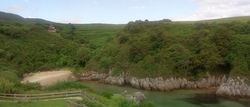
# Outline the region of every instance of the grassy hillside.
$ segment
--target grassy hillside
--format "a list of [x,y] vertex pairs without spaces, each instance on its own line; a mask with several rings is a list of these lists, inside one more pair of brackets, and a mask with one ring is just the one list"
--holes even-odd
[[[9,74],[9,76],[1,76],[0,79],[5,82],[9,83],[11,87],[15,86],[24,73],[34,72],[44,70],[49,70],[65,68],[77,69],[74,71],[87,71],[92,70],[100,72],[107,72],[111,70],[117,75],[123,72],[127,72],[134,76],[143,77],[154,77],[159,76],[168,77],[173,76],[194,78],[206,76],[208,73],[217,75],[226,74],[233,76],[243,75],[247,77],[250,73],[250,22],[245,20],[248,18],[231,18],[227,19],[220,19],[220,23],[209,23],[197,22],[193,23],[177,22],[172,22],[168,20],[157,21],[151,22],[147,21],[140,21],[130,22],[125,25],[97,24],[53,24],[57,30],[56,32],[47,32],[49,23],[30,23],[6,21],[0,21],[0,74]],[[6,88],[3,92],[10,92]],[[237,21],[229,21],[233,19]]]
[[0,84],[2,84],[0,87],[0,93],[8,93],[28,91],[25,89],[33,89],[35,90],[39,89],[39,86],[31,84],[26,87],[21,85],[20,81],[23,75],[23,74],[33,72],[48,70],[52,70],[56,69],[67,68],[77,71],[73,69],[83,69],[86,65],[90,59],[97,55],[102,48],[104,44],[113,39],[115,35],[124,25],[82,25],[60,24],[54,24],[58,32],[51,32],[47,31],[50,24],[44,23],[29,23],[5,21],[0,22],[0,76]]
[[3,12],[0,11],[0,21],[11,22],[28,23],[26,22],[33,23],[55,23],[53,22],[42,19],[36,18],[24,18],[21,16],[15,14]]
[[143,77],[148,76],[162,76],[166,77],[173,76],[181,76],[193,78],[204,76],[211,74],[227,74],[232,76],[241,75],[250,75],[250,56],[249,52],[250,46],[250,34],[249,30],[250,27],[249,22],[243,21],[235,21],[224,23],[203,23],[199,22],[191,24],[175,22],[164,22],[160,21],[156,22],[140,21],[135,21],[127,24],[123,30],[118,33],[113,41],[109,42],[98,56],[90,60],[86,68],[93,70],[106,72],[112,70],[117,74],[124,72],[128,72],[132,75]]
[[193,21],[177,21],[175,22],[185,23],[189,23],[190,24],[199,22],[202,23],[229,23],[233,22],[233,21],[246,23],[247,22],[250,20],[250,16],[240,16],[236,17],[232,17],[224,18],[215,19],[207,20]]
[[3,21],[7,21],[18,22],[22,22],[26,20],[24,18],[20,16],[15,14],[2,12],[0,10],[0,20]]
[[[238,74],[242,75],[249,74],[249,56],[247,51],[249,47],[249,39],[250,27],[246,17],[237,17],[233,18],[228,18],[205,21],[199,21],[194,23],[178,22],[172,22],[169,20],[156,21],[152,22],[146,21],[140,21],[130,22],[126,25],[92,24],[52,24],[57,28],[57,32],[54,33],[46,31],[50,23],[32,23],[0,22],[0,32],[1,44],[0,53],[0,62],[2,70],[13,70],[20,76],[24,73],[32,72],[42,70],[47,70],[67,67],[77,69],[93,70],[102,72],[106,72],[112,70],[117,74],[124,72],[129,72],[133,75],[140,76],[201,76],[205,76],[207,72],[216,74],[225,73],[233,75]],[[215,21],[220,23],[207,23]]]
[[[152,103],[143,102],[145,103],[138,104],[128,101],[120,95],[114,95],[111,93],[100,93],[93,90],[79,82],[60,82],[54,85],[46,87],[42,87],[37,83],[31,83],[21,84],[20,81],[24,73],[36,72],[38,71],[58,69],[67,67],[73,69],[84,68],[88,61],[100,52],[105,44],[113,40],[116,33],[124,27],[124,25],[82,25],[60,24],[53,24],[57,28],[57,32],[50,32],[46,30],[50,24],[42,23],[27,23],[11,22],[0,22],[0,84],[0,93],[40,93],[64,91],[75,90],[83,90],[100,102],[98,103],[86,99],[76,102],[83,103],[91,107],[101,107],[105,106],[116,107],[153,107]],[[57,100],[55,101],[49,101],[41,102],[43,101],[25,103],[1,102],[0,106],[17,107],[31,107],[35,105],[44,106],[68,106],[65,100]]]

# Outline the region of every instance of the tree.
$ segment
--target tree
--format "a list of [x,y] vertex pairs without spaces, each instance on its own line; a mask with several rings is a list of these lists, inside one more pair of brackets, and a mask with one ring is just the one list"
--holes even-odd
[[233,66],[232,67],[231,73],[230,71],[231,76],[233,76],[244,75],[242,76],[249,75],[250,74],[249,67],[247,62],[244,58],[238,57],[234,58],[234,59],[232,63]]
[[90,50],[88,48],[84,47],[80,47],[77,51],[76,55],[76,59],[78,64],[79,65],[83,67],[85,67],[86,63],[90,60],[90,55],[89,57]]
[[165,47],[167,43],[166,42],[166,36],[167,36],[163,30],[160,30],[156,31],[151,31],[154,33],[150,34],[149,38],[150,36],[150,42],[152,46],[152,50],[156,51],[164,47],[164,45]]
[[219,52],[222,57],[224,57],[228,55],[231,50],[231,45],[232,35],[231,31],[230,31],[224,26],[219,26],[215,31],[213,37],[212,35],[212,40],[215,44],[216,45]]
[[207,74],[209,75],[209,72],[215,67],[221,64],[223,64],[223,59],[221,55],[220,55],[218,50],[216,46],[214,44],[202,43],[200,47],[200,50],[197,56],[197,61],[199,66],[204,67]]
[[168,60],[170,65],[174,72],[175,71],[179,71],[183,72],[187,75],[189,70],[193,69],[192,68],[192,56],[191,52],[182,45],[180,44],[175,44],[171,45],[167,50],[167,53],[166,53],[168,56],[167,60]]
[[129,51],[130,61],[136,63],[142,60],[148,53],[150,49],[150,45],[146,43],[140,42],[142,41],[136,41],[138,42],[134,42],[131,46]]

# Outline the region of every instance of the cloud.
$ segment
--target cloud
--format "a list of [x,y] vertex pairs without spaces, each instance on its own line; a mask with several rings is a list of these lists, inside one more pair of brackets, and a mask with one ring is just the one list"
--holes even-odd
[[198,20],[211,19],[227,17],[238,16],[243,16],[250,15],[250,0],[190,0],[198,5],[198,7],[194,13],[189,17],[182,19],[185,20]]
[[81,23],[82,19],[77,17],[75,18],[65,19],[59,20],[56,22],[65,23]]

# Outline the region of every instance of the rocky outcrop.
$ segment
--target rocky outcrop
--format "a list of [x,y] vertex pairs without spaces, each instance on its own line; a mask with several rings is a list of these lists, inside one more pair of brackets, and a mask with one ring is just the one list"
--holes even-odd
[[[250,85],[246,84],[245,79],[242,79],[238,77],[238,79],[230,79],[232,78],[227,79],[225,75],[220,77],[211,76],[207,78],[202,78],[198,80],[194,81],[190,81],[185,78],[173,78],[165,79],[165,80],[161,77],[156,78],[152,78],[146,77],[148,78],[142,78],[132,77],[126,74],[122,73],[121,75],[117,76],[111,76],[111,74],[110,73],[106,74],[99,74],[95,72],[90,72],[88,73],[80,74],[78,78],[78,80],[82,81],[91,80],[97,80],[104,83],[109,84],[120,85],[129,85],[135,88],[147,90],[169,91],[173,90],[182,89],[204,89],[212,87],[219,87],[216,93],[216,95],[220,96],[239,97],[237,96],[244,97],[250,97]],[[135,97],[131,96],[129,97],[133,98]]]
[[107,76],[107,74],[102,73],[100,74],[92,71],[90,72],[89,72],[78,74],[78,76],[77,76],[79,81],[87,81],[100,80],[105,79]]
[[154,90],[165,91],[169,91],[177,89],[196,89],[207,88],[215,86],[219,86],[224,80],[225,82],[225,76],[223,77],[219,77],[217,78],[213,76],[212,77],[205,79],[207,78],[203,78],[197,81],[189,81],[185,78],[175,78],[165,79],[165,80],[161,77],[155,78],[151,78],[139,79],[135,77],[131,77],[129,83],[131,86],[136,88],[148,90]]
[[216,93],[216,95],[220,96],[233,97],[250,97],[250,86],[247,84],[246,84],[245,80],[247,79],[242,79],[238,77],[238,79],[231,79],[231,78],[229,79],[225,82],[221,84]]
[[100,80],[100,82],[104,82],[104,83],[116,85],[120,85],[120,86],[125,84],[125,79],[123,77],[119,76],[118,77],[108,76],[108,77]]
[[146,100],[146,99],[145,95],[141,92],[136,92],[132,94],[128,93],[129,92],[125,92],[121,94],[129,101],[132,101],[137,103],[141,103],[142,101]]
[[162,77],[154,78],[140,78],[132,77],[124,73],[118,76],[111,76],[111,74],[99,74],[95,72],[90,72],[92,73],[87,73],[81,74],[79,78],[81,81],[84,80],[99,80],[99,81],[107,84],[122,85],[129,85],[135,88],[147,90],[151,90],[168,91],[179,89],[196,89],[207,88],[215,86],[220,86],[220,84],[225,82],[227,80],[225,75],[222,77],[218,77],[212,76],[208,78],[202,78],[196,81],[189,81],[185,78],[173,78],[165,79],[165,81]]

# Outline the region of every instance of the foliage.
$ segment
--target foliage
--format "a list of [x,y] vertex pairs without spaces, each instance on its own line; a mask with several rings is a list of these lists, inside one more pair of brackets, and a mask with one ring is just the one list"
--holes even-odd
[[49,86],[46,87],[45,90],[54,91],[66,90],[75,89],[73,90],[78,89],[90,89],[90,88],[81,83],[72,81],[60,81],[62,82],[57,82],[56,84]]
[[[90,63],[87,63],[87,69],[94,69],[102,71],[109,71],[110,69],[114,69],[116,74],[123,72],[128,72],[132,75],[141,77],[150,76],[183,76],[187,77],[198,76],[205,76],[205,72],[215,74],[219,72],[222,73],[226,73],[243,72],[238,75],[248,74],[249,70],[249,56],[247,51],[250,44],[247,22],[239,22],[235,21],[224,23],[204,23],[202,22],[190,24],[182,23],[157,21],[151,22],[147,20],[145,21],[138,20],[134,22],[129,22],[124,28],[124,29],[118,32],[114,40],[107,43],[95,58],[90,58]],[[105,54],[112,49],[115,54]],[[94,66],[92,65],[97,65],[98,67]]]
[[14,83],[9,81],[10,80],[8,80],[4,78],[0,77],[0,93],[9,93],[13,92],[14,88]]
[[27,82],[23,84],[19,84],[22,86],[19,86],[23,91],[28,92],[26,91],[37,90],[42,90],[42,86],[38,83],[35,83]]
[[[93,70],[103,72],[114,70],[115,74],[119,74],[122,72],[127,72],[133,75],[142,77],[147,76],[189,76],[203,75],[206,72],[214,73],[219,72],[219,67],[224,66],[222,73],[226,73],[239,74],[243,75],[249,73],[250,66],[249,53],[249,22],[245,21],[231,21],[231,17],[230,20],[218,22],[220,23],[205,21],[188,23],[184,22],[174,22],[168,19],[157,21],[139,20],[123,25],[93,24],[78,25],[72,24],[52,24],[57,28],[57,32],[53,33],[47,31],[48,23],[36,23],[0,22],[0,66],[17,71],[13,73],[21,77],[25,73],[62,68],[72,68],[80,70]],[[18,80],[13,78],[19,78],[10,73],[12,79],[4,78],[16,85]],[[7,70],[0,70],[0,73],[5,71]]]
[[102,92],[101,95],[109,99],[113,96],[113,93],[109,92]]

